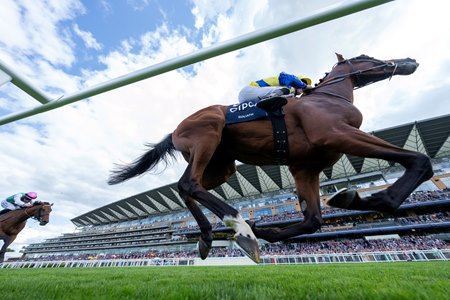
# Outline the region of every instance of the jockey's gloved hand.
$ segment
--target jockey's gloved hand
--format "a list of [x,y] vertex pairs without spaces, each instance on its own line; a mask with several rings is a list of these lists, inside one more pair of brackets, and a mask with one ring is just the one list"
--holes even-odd
[[306,87],[302,89],[295,89],[295,94],[296,96],[302,94],[308,95],[311,91],[313,88],[314,87],[310,85],[306,85]]
[[289,87],[293,87],[297,89],[302,89],[306,87],[306,84],[301,80],[297,77],[293,75],[282,72],[281,72],[279,76],[279,82],[281,85]]
[[303,89],[301,89],[299,95],[300,93],[304,95],[309,95],[313,89],[313,86],[309,85],[308,85]]

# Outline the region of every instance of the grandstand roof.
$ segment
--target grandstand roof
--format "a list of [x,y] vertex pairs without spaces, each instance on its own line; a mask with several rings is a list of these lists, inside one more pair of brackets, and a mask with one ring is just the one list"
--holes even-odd
[[[152,215],[165,213],[182,209],[186,207],[178,194],[177,183],[173,183],[168,185],[137,194],[86,213],[71,220],[76,226],[82,226],[106,224],[147,217]],[[450,114],[438,117],[410,123],[369,133],[402,148],[427,154],[432,158],[446,157],[450,156]],[[294,188],[294,181],[286,166],[255,166],[244,164],[237,166],[237,172],[225,183],[209,192],[226,201],[246,197],[256,196],[262,193],[273,192],[282,189]],[[324,170],[320,175],[321,182],[325,182],[331,179],[348,178],[369,172],[378,171],[390,167],[393,163],[376,159],[356,157],[349,155],[343,155],[341,159],[331,167]]]

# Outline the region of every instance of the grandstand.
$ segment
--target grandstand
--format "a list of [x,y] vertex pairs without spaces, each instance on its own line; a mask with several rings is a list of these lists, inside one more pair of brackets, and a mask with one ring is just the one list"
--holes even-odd
[[[327,207],[325,201],[331,194],[343,187],[355,189],[363,196],[384,189],[394,182],[404,171],[401,166],[385,161],[344,155],[334,166],[322,171],[320,189],[324,223],[322,229],[314,234],[297,236],[283,243],[267,244],[261,241],[262,263],[284,262],[283,258],[273,260],[274,256],[297,256],[293,263],[303,262],[334,261],[332,257],[341,257],[342,261],[433,259],[450,259],[450,156],[450,114],[440,117],[414,122],[395,127],[372,132],[376,136],[402,148],[425,153],[432,158],[435,175],[428,181],[424,183],[406,200],[394,215],[370,211],[350,211]],[[22,261],[91,261],[121,259],[184,259],[183,264],[190,265],[197,255],[196,246],[200,232],[195,221],[189,213],[177,192],[177,182],[138,194],[90,211],[71,220],[76,227],[76,231],[24,247]],[[254,220],[258,226],[285,226],[302,220],[301,207],[297,200],[293,179],[285,166],[262,166],[238,165],[236,174],[226,183],[209,192],[237,208],[244,219]],[[242,257],[243,255],[230,239],[232,231],[207,210],[203,210],[213,226],[214,242],[210,257]],[[368,258],[356,253],[377,253]]]

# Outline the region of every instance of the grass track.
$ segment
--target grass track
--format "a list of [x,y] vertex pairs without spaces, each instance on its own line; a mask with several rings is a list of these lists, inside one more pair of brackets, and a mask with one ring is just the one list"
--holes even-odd
[[305,299],[450,299],[450,262],[412,262],[402,263],[387,263],[300,265],[254,266],[208,267],[151,267],[115,268],[0,269],[0,295],[1,300],[39,299],[193,299]]

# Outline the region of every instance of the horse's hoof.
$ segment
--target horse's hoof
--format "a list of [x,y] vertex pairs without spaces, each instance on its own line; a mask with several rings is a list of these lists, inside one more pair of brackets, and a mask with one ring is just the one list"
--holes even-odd
[[346,188],[342,188],[331,196],[327,202],[327,205],[338,208],[348,209],[352,203],[356,195],[356,191],[349,190]]
[[246,237],[242,235],[237,235],[233,238],[238,246],[244,253],[246,255],[256,263],[259,264],[260,260],[260,256],[259,247],[257,240],[252,239],[248,237]]
[[212,243],[211,242],[209,243],[202,239],[204,238],[200,237],[199,240],[198,244],[198,248],[199,254],[201,259],[204,260],[208,257],[208,255],[212,247]]

